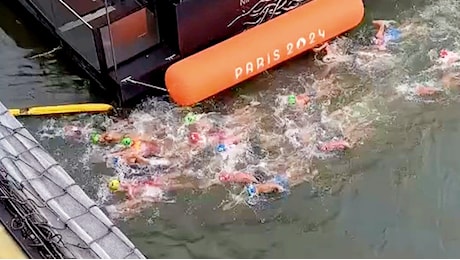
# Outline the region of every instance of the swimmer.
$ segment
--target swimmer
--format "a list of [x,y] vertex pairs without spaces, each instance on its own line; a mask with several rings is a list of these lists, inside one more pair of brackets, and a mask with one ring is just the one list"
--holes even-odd
[[336,49],[333,49],[329,43],[330,42],[327,42],[318,47],[312,49],[316,53],[318,53],[324,50],[325,51],[325,55],[321,60],[326,63],[330,63],[336,55],[335,50]]
[[324,143],[320,146],[320,150],[325,152],[338,151],[342,151],[351,148],[351,145],[346,141],[342,139],[340,140],[334,140]]
[[145,138],[141,136],[131,133],[125,133],[117,131],[106,131],[106,132],[99,134],[101,133],[92,133],[90,137],[91,142],[95,144],[115,144],[119,143],[123,144],[123,142],[128,140],[129,139],[133,141],[135,140],[144,141],[148,141],[148,138]]
[[380,50],[386,50],[387,44],[398,41],[401,37],[401,30],[398,29],[391,25],[396,23],[395,21],[391,20],[375,20],[371,23],[378,28],[378,30],[375,36],[374,41],[375,46]]
[[327,42],[318,47],[312,49],[316,53],[320,53],[321,51],[325,51],[325,55],[322,57],[321,61],[325,63],[344,62],[351,60],[351,56],[350,58],[346,53],[346,49],[350,46],[350,41],[349,39],[344,37],[340,37],[340,38],[335,39],[333,43],[331,43]]
[[119,204],[111,206],[111,213],[117,213],[117,215],[127,217],[141,213],[141,211],[149,207],[151,203],[168,202],[165,192],[180,189],[193,188],[193,185],[189,184],[173,184],[169,183],[167,184],[163,181],[154,179],[143,181],[121,182],[118,180],[113,180],[109,182],[108,186],[111,192],[121,192],[126,193],[128,199]]
[[300,108],[305,108],[310,102],[310,96],[307,94],[300,94],[296,95],[289,95],[288,98],[288,104],[293,106],[294,105],[295,105]]
[[143,208],[144,210],[148,204],[153,203],[157,203],[161,202],[165,200],[165,192],[162,188],[157,186],[154,182],[150,183],[137,183],[121,182],[118,180],[113,180],[108,183],[108,187],[110,191],[114,193],[119,192],[125,193],[127,200],[113,207],[117,209],[115,210],[119,215],[123,215],[126,217],[129,215],[139,214]]
[[159,185],[154,181],[156,180],[139,182],[135,181],[131,182],[122,182],[118,180],[112,180],[108,183],[108,187],[111,192],[121,192],[126,193],[126,197],[130,200],[139,199],[145,199],[149,200],[153,202],[157,202],[161,200],[163,196],[163,190],[160,185]]
[[256,170],[253,174],[249,173],[241,172],[222,172],[217,175],[217,178],[218,182],[212,182],[207,185],[210,186],[217,184],[237,184],[244,185],[253,184],[264,183],[268,178],[267,174],[262,171],[258,170]]
[[148,142],[142,141],[136,141],[133,145],[125,150],[111,154],[113,156],[119,157],[125,162],[129,165],[147,165],[151,164],[155,162],[155,160],[152,161],[152,157],[158,156],[160,149],[156,143],[152,141]]
[[260,182],[256,179],[256,177],[251,174],[247,173],[239,172],[230,173],[226,172],[221,172],[218,176],[219,181],[222,183],[247,184],[256,183]]
[[415,91],[417,95],[424,97],[432,96],[441,92],[441,90],[434,87],[428,86],[418,86]]
[[67,137],[78,139],[80,139],[84,136],[88,134],[92,130],[86,127],[81,127],[77,125],[70,124],[63,127],[64,136]]
[[[241,109],[238,109],[232,114],[225,116],[224,125],[216,125],[209,117],[201,116],[194,124],[190,125],[188,139],[190,144],[194,147],[203,148],[209,145],[216,146],[220,144],[228,146],[237,145],[244,137],[248,127],[255,124],[257,118],[254,117],[254,111],[251,106],[247,106]],[[239,129],[243,127],[245,129]],[[230,128],[233,131],[229,131]]]
[[455,88],[459,88],[460,86],[460,72],[449,72],[445,74],[444,74],[441,80],[441,82],[444,88],[448,89]]
[[92,143],[97,144],[115,144],[120,142],[126,135],[118,132],[106,131],[108,132],[102,133],[104,134],[95,133],[91,134],[90,138]]
[[202,148],[206,147],[208,145],[218,146],[219,145],[227,147],[233,146],[239,144],[243,138],[243,133],[236,135],[223,130],[212,130],[214,131],[209,131],[205,133],[202,133],[195,131],[189,133],[189,143],[194,146]]
[[443,65],[451,66],[455,64],[456,62],[460,61],[460,54],[444,49],[442,49],[439,53],[439,57],[437,61],[439,63]]
[[195,188],[195,186],[191,183],[181,183],[177,181],[177,176],[168,177],[167,175],[165,176],[157,177],[145,180],[122,181],[118,180],[112,180],[108,183],[108,187],[111,192],[122,192],[126,194],[128,200],[138,200],[154,202],[158,202],[162,200],[166,191],[170,191],[182,189]]
[[197,115],[192,113],[188,113],[184,119],[186,125],[197,131],[204,132],[205,132],[209,131],[216,127],[216,125],[214,121],[210,116],[212,115],[210,114],[201,114]]
[[129,165],[142,164],[146,165],[151,163],[149,158],[160,155],[161,149],[157,142],[152,140],[147,140],[143,138],[139,138],[134,139],[125,135],[124,137],[116,136],[119,143],[125,147],[125,149],[121,151],[111,154],[111,156],[120,157]]
[[242,140],[242,136],[240,135],[233,134],[228,131],[220,130],[222,131],[220,131],[213,133],[210,134],[210,139],[212,144],[223,144],[229,146],[238,144]]
[[282,193],[285,191],[284,187],[279,184],[275,182],[267,182],[265,183],[255,184],[251,184],[246,187],[248,193],[250,197],[256,196],[264,194]]

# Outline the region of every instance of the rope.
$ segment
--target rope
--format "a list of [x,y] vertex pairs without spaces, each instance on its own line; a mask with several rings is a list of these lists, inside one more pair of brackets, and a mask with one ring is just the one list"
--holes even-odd
[[121,81],[122,83],[131,82],[129,83],[140,85],[154,89],[160,90],[166,92],[168,92],[167,89],[156,86],[146,83],[138,81],[132,79],[132,76],[129,76]]
[[31,57],[30,58],[30,59],[34,59],[43,57],[50,56],[50,55],[55,53],[57,51],[63,49],[61,48],[63,47],[59,46],[57,47],[56,47],[51,50],[50,51],[35,55]]

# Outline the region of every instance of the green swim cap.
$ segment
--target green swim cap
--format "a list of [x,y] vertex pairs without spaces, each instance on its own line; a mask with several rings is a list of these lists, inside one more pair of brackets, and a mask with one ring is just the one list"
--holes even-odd
[[288,103],[291,105],[295,105],[296,103],[296,96],[294,95],[289,95],[288,98]]
[[132,139],[128,137],[126,137],[121,140],[121,144],[127,147],[131,146],[133,143]]
[[196,115],[192,112],[190,112],[185,116],[184,120],[186,125],[189,125],[195,123],[197,118],[196,119]]
[[92,133],[90,137],[91,142],[94,144],[98,144],[100,140],[101,136],[100,134],[96,133]]

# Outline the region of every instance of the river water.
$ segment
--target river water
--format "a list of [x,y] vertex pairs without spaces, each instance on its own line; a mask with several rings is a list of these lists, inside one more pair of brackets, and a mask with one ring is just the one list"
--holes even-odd
[[[407,94],[400,98],[379,98],[387,101],[381,104],[390,120],[381,125],[376,134],[362,145],[352,149],[342,156],[315,162],[319,175],[317,182],[298,186],[267,215],[259,215],[242,206],[236,211],[222,211],[216,207],[225,195],[222,190],[200,194],[180,196],[176,204],[164,205],[141,217],[117,223],[149,258],[316,258],[376,257],[421,258],[459,257],[460,250],[457,245],[460,238],[460,165],[456,156],[460,146],[460,138],[456,137],[460,127],[459,102],[452,96],[429,103],[417,99]],[[36,60],[26,57],[54,48],[53,43],[41,41],[39,35],[0,3],[0,52],[3,61],[0,65],[0,83],[1,102],[10,107],[89,101],[99,101],[87,90],[86,83],[66,63],[52,59]],[[389,72],[372,74],[375,88],[383,88],[382,94],[389,89],[403,89],[407,82],[420,81],[429,82],[429,73],[422,73],[426,55],[429,49],[438,47],[456,49],[459,4],[454,1],[444,0],[431,3],[426,0],[368,1],[366,22],[375,18],[403,21],[421,17],[428,24],[431,40],[414,44],[399,54],[404,58]],[[92,197],[97,198],[97,186],[94,180],[100,169],[93,167],[82,167],[81,162],[89,159],[81,157],[86,148],[55,138],[43,138],[43,131],[37,136],[56,158],[85,189]],[[311,57],[304,57],[288,63],[281,68],[246,84],[241,90],[247,95],[254,95],[268,87],[298,84],[298,75],[305,71]],[[25,118],[21,120],[32,133],[63,119]],[[360,38],[359,32],[353,37]]]

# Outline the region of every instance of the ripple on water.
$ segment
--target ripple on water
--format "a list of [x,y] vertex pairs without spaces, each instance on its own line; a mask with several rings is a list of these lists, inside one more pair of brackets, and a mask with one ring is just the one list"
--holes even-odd
[[[437,118],[438,123],[453,119],[439,118],[438,113],[456,114],[443,111],[443,105],[457,97],[447,93],[440,98],[424,99],[417,96],[417,87],[424,84],[437,87],[440,69],[434,67],[428,56],[431,49],[445,48],[457,49],[458,4],[451,0],[442,0],[406,12],[401,22],[413,32],[402,44],[395,46],[390,55],[375,53],[367,49],[358,49],[358,58],[350,65],[331,69],[331,77],[324,75],[323,67],[314,67],[311,72],[306,66],[308,57],[296,61],[248,83],[248,87],[224,95],[235,99],[217,99],[190,110],[177,108],[170,104],[154,98],[147,100],[129,115],[134,132],[148,134],[162,140],[170,139],[165,154],[175,161],[176,168],[165,170],[197,176],[205,181],[215,178],[216,173],[225,170],[253,171],[263,169],[270,173],[285,172],[299,177],[298,183],[306,183],[295,188],[288,197],[274,201],[262,209],[246,206],[239,186],[224,188],[213,186],[195,193],[181,192],[177,194],[175,204],[153,205],[135,218],[118,223],[150,257],[346,257],[404,256],[444,255],[435,245],[441,236],[445,250],[455,251],[446,239],[456,238],[458,233],[446,231],[446,224],[438,234],[429,218],[450,223],[451,212],[439,216],[425,212],[448,211],[445,206],[454,188],[438,181],[442,178],[454,181],[454,173],[438,171],[444,163],[432,132],[425,129]],[[74,148],[59,155],[58,160],[66,163],[78,182],[94,189],[93,195],[102,203],[117,201],[106,190],[103,183],[116,172],[105,167],[105,161],[94,158],[94,154],[103,154],[108,150],[90,146],[85,138],[82,145],[73,140]],[[191,110],[208,122],[243,138],[241,149],[232,149],[223,154],[216,153],[214,147],[193,152],[187,147],[190,127],[184,125],[183,118]],[[89,125],[88,128],[99,127],[92,117],[45,122],[41,132],[46,141],[50,138],[62,143],[62,127],[74,121]],[[354,147],[346,153],[332,154],[324,152],[317,148],[328,139],[346,137]],[[288,105],[288,95],[306,94],[312,98],[307,108]],[[125,124],[105,118],[106,128],[116,130],[127,129]],[[26,64],[18,70],[13,70],[11,74],[24,73],[33,78],[37,72],[30,72]],[[356,34],[363,35],[372,27],[365,25]],[[444,137],[443,146],[455,138]],[[443,202],[443,209],[434,209],[438,203]],[[430,195],[430,181],[436,189]],[[428,237],[424,241],[414,236]]]

